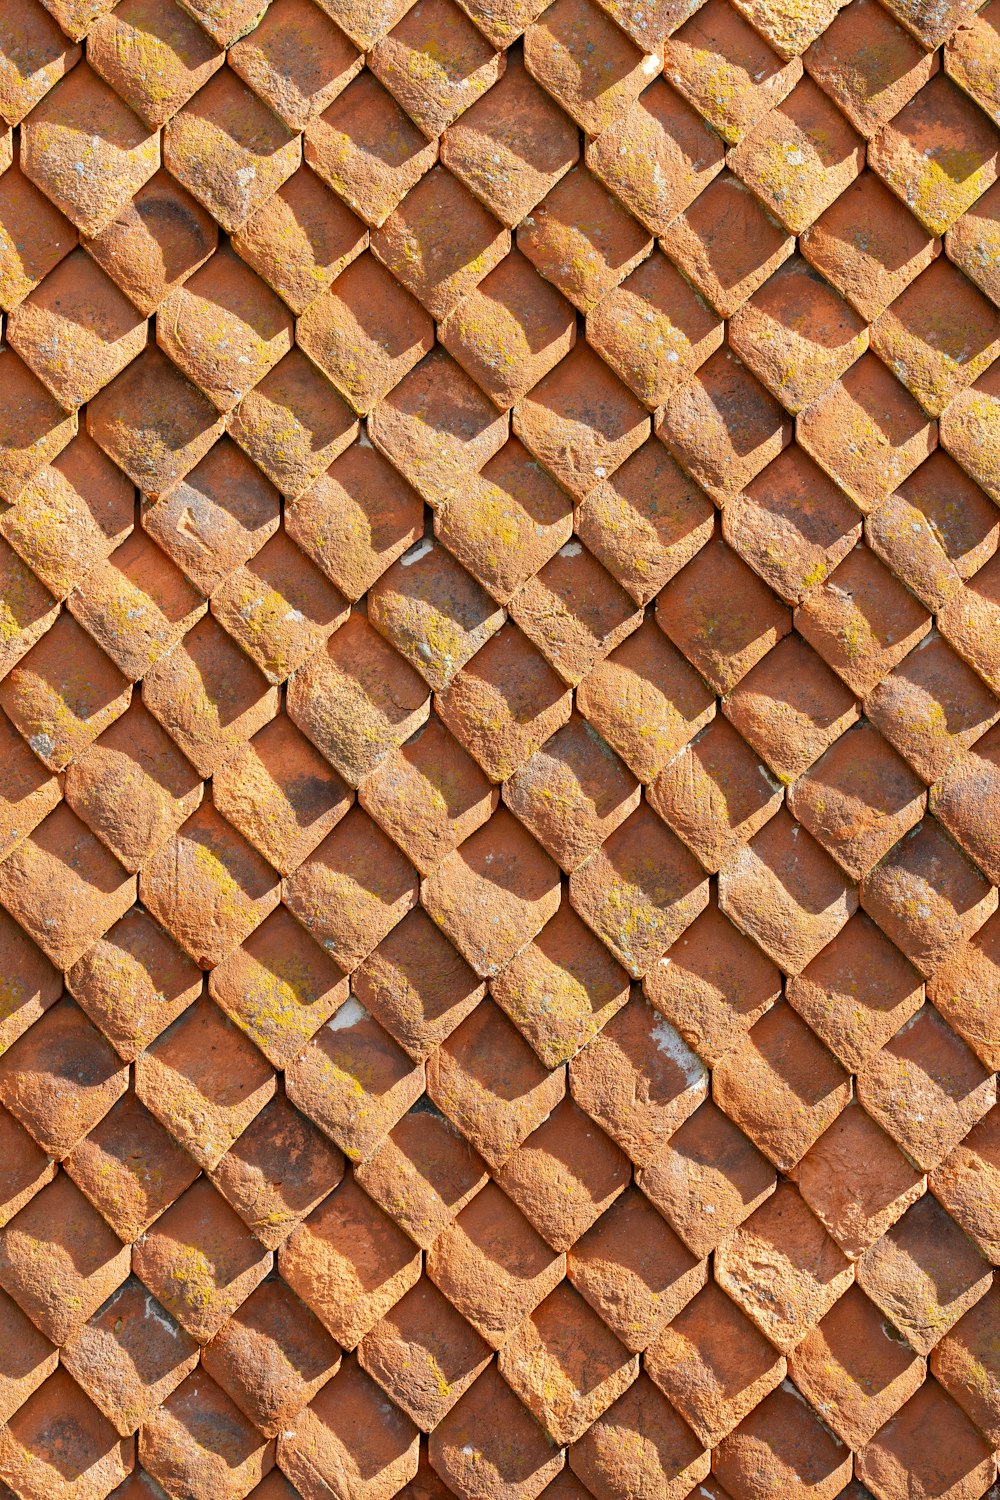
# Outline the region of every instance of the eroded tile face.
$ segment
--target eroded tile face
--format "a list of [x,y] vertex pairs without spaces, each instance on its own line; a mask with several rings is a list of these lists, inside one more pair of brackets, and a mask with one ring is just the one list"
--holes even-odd
[[0,1479],[0,1500],[971,1500],[999,1500],[1000,1104],[1000,0],[0,0]]

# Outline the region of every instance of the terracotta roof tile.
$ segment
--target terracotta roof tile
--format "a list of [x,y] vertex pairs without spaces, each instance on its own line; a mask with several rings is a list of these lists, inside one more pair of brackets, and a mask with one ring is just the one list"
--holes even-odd
[[418,1060],[428,1057],[478,1004],[486,990],[473,971],[422,909],[417,907],[399,922],[353,975],[354,991],[368,1009],[411,1056]]
[[756,1407],[720,1445],[713,1464],[735,1500],[750,1500],[751,1495],[762,1500],[786,1494],[836,1497],[853,1470],[850,1450],[835,1436],[790,1381],[785,1381]]
[[109,1111],[90,1134],[64,1159],[67,1173],[124,1242],[133,1244],[172,1202],[189,1187],[199,1172],[196,1164],[130,1091]]
[[238,40],[228,53],[229,65],[291,129],[302,130],[311,118],[318,116],[362,69],[363,59],[337,26],[310,0],[282,0],[268,8],[251,33]]
[[0,180],[0,306],[9,311],[20,303],[73,248],[77,241],[76,231],[33,184],[16,169],[10,168]]
[[504,615],[479,585],[453,558],[448,551],[426,537],[401,557],[369,590],[368,611],[371,623],[438,693],[446,691],[455,675],[504,624]]
[[30,481],[59,455],[79,430],[76,412],[67,414],[27,366],[6,345],[1,350],[5,388],[9,394],[0,421],[0,497],[9,504],[16,501]]
[[862,1479],[872,1482],[887,1500],[899,1500],[913,1483],[942,1488],[951,1487],[970,1496],[992,1483],[996,1463],[980,1433],[975,1429],[958,1406],[930,1379],[858,1455],[857,1467]]
[[50,1156],[61,1160],[96,1126],[128,1088],[128,1077],[113,1049],[76,1005],[67,998],[48,1010],[42,1018],[5,1053],[0,1070],[0,1101]]
[[[57,1165],[32,1139],[10,1114],[3,1110],[0,1114],[0,1134],[9,1164],[0,1211],[0,1223],[6,1224],[43,1187],[55,1177]],[[3,1394],[0,1404],[0,1409],[6,1410],[6,1403],[15,1391],[21,1377],[15,1372],[5,1372],[0,1384]],[[8,1309],[5,1300],[0,1305],[3,1311],[0,1315],[16,1324],[19,1320],[16,1314]],[[30,1365],[23,1374],[30,1373]]]
[[710,1454],[644,1373],[570,1450],[570,1464],[598,1500],[621,1500],[629,1493],[659,1493],[666,1500],[680,1500],[709,1473]]
[[517,226],[517,248],[583,312],[588,312],[643,259],[650,247],[650,238],[608,190],[584,166],[575,166]]
[[82,49],[67,42],[55,20],[37,3],[23,8],[16,17],[12,13],[5,17],[0,30],[0,115],[10,124],[19,123],[62,77],[79,61]]
[[937,1380],[957,1402],[989,1441],[997,1442],[997,1395],[996,1356],[990,1345],[990,1330],[996,1315],[997,1293],[995,1288],[986,1294],[935,1347],[931,1357],[931,1368]]
[[165,172],[159,172],[144,185],[100,233],[84,243],[88,253],[122,289],[133,304],[144,314],[149,316],[174,289],[203,264],[217,248],[218,234],[213,218]]
[[366,1336],[358,1348],[358,1361],[365,1370],[423,1431],[433,1431],[489,1363],[491,1349],[428,1279],[422,1278]]
[[[118,1437],[113,1427],[64,1371],[56,1371],[24,1404],[5,1428],[0,1443],[0,1475],[17,1486],[17,1500],[48,1500],[68,1500],[76,1495],[108,1493],[126,1480],[134,1462],[132,1443]],[[54,1422],[58,1429],[58,1439],[53,1434]]]
[[59,1356],[56,1349],[23,1313],[15,1301],[4,1293],[0,1295],[0,1324],[6,1339],[16,1339],[21,1358],[18,1368],[4,1374],[0,1397],[0,1406],[6,1422],[56,1369]]
[[953,957],[937,971],[927,986],[927,995],[949,1024],[977,1054],[984,1065],[996,1070],[997,1055],[992,1038],[993,1028],[991,1017],[995,990],[992,975],[997,959],[997,942],[1000,935],[1000,919],[994,914],[968,943],[959,948]]
[[171,1488],[186,1487],[194,1494],[216,1493],[223,1500],[241,1500],[274,1464],[274,1448],[202,1369],[197,1370],[165,1401],[157,1413],[144,1425],[139,1442],[141,1462],[153,1477],[163,1480]]
[[160,5],[154,0],[127,0],[125,5],[102,17],[87,35],[87,61],[152,130],[164,125],[223,64],[226,56],[178,4]]
[[461,1500],[469,1500],[481,1496],[488,1500],[507,1494],[515,1500],[534,1500],[563,1467],[565,1455],[532,1417],[491,1365],[433,1432],[429,1445],[430,1460]]

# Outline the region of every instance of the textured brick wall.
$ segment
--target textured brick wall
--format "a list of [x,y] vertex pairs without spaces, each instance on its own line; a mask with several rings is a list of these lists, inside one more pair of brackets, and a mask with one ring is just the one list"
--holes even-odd
[[598,0],[1,0],[0,27],[0,1500],[982,1500],[1000,1500],[1000,1110],[1000,316],[1000,0]]

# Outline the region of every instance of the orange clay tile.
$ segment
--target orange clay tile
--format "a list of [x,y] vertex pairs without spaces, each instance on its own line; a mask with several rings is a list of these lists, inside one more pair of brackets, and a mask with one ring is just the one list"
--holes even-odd
[[1000,1261],[1000,837],[1000,388],[997,5],[951,0],[199,0],[8,0],[0,15],[0,667],[0,1400],[0,1500],[974,1500],[995,1500],[1000,1412],[992,1267]]

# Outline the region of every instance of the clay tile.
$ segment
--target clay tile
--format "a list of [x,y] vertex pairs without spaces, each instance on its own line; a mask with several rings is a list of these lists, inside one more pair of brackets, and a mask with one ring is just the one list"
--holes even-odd
[[275,1074],[253,1046],[208,999],[198,1000],[136,1060],[136,1091],[140,1099],[204,1169],[213,1167],[275,1092]]
[[238,40],[228,53],[229,65],[292,130],[301,130],[333,101],[362,69],[364,59],[341,31],[311,0],[281,0],[269,7],[251,33]]
[[262,1109],[211,1172],[212,1181],[262,1244],[275,1250],[288,1235],[341,1181],[345,1165],[341,1153],[279,1093]]
[[804,257],[822,273],[866,320],[874,320],[940,252],[940,241],[932,238],[872,172],[866,172],[852,183],[801,236],[800,246]]
[[829,945],[800,974],[788,980],[787,993],[788,1000],[848,1069],[857,1070],[921,1007],[922,989],[917,973],[863,912],[857,912]]
[[524,31],[545,9],[545,0],[461,0],[462,8],[498,49],[506,49],[519,38]]
[[201,989],[201,973],[144,911],[135,909],[114,925],[68,970],[67,985],[74,997],[125,1060],[130,1061],[196,999]]
[[933,1381],[927,1381],[902,1409],[857,1456],[858,1474],[885,1500],[900,1500],[917,1484],[931,1494],[936,1487],[942,1495],[948,1492],[968,1500],[992,1483],[996,1466],[987,1444],[953,1400]]
[[591,491],[577,512],[575,526],[582,540],[639,605],[647,603],[712,538],[714,509],[698,485],[679,468],[660,443],[651,438],[612,475]]
[[554,1253],[495,1184],[490,1183],[463,1209],[451,1226],[441,1233],[427,1254],[427,1274],[448,1300],[493,1348],[499,1348],[530,1312],[564,1279],[565,1257]]
[[365,69],[324,113],[308,123],[304,144],[305,159],[314,170],[369,226],[381,226],[410,190],[434,164],[437,157],[437,143],[429,144],[389,92]]
[[802,76],[802,64],[797,57],[784,64],[760,34],[722,0],[709,0],[671,36],[666,46],[665,75],[729,144],[736,144],[761,118],[783,100]]
[[795,249],[795,242],[743,183],[727,171],[713,180],[674,222],[661,242],[663,249],[722,316],[731,316]]
[[505,226],[511,227],[519,223],[580,158],[578,133],[563,112],[530,76],[521,61],[512,56],[500,81],[447,130],[441,143],[441,160]]
[[869,152],[870,165],[908,207],[930,234],[942,235],[997,178],[997,129],[942,72],[925,85],[911,102],[873,138]]
[[132,1276],[66,1342],[60,1360],[122,1436],[129,1435],[152,1416],[198,1362],[198,1345]]
[[708,1072],[671,1025],[637,995],[626,1008],[613,1017],[593,1042],[572,1060],[569,1069],[573,1100],[610,1134],[638,1166],[648,1166],[656,1160],[668,1139],[705,1099],[708,1088]]
[[947,73],[996,121],[1000,120],[1000,101],[995,74],[996,46],[995,20],[997,14],[984,6],[985,14],[963,17],[963,21],[947,41],[942,59]]
[[[0,1112],[0,1138],[8,1164],[0,1204],[0,1226],[10,1221],[35,1195],[56,1176],[57,1165],[6,1110]],[[27,1379],[33,1366],[27,1363],[22,1373],[15,1370],[5,1371],[0,1380],[0,1410],[5,1421],[13,1407],[8,1408],[7,1402],[15,1393],[22,1375],[26,1378],[25,1395],[31,1391]],[[7,1298],[0,1300],[0,1320],[12,1318],[15,1323],[19,1320],[7,1307]],[[47,1370],[38,1374],[38,1381],[47,1374]]]
[[874,1244],[925,1191],[925,1179],[913,1168],[892,1141],[857,1104],[849,1104],[796,1166],[795,1181],[807,1203],[848,1257],[854,1260]]
[[[58,606],[22,559],[4,542],[0,542],[0,574],[4,595],[4,641],[0,653],[0,667],[5,674],[19,670],[18,686],[8,690],[5,706],[23,734],[34,705],[29,700],[36,696],[50,709],[54,699],[64,698],[69,685],[58,677],[58,667],[51,661],[52,651],[45,644],[45,636],[58,621]],[[109,676],[110,665],[97,654],[93,660],[98,676],[102,679],[96,695],[99,699],[102,689],[107,690],[102,704],[105,720],[123,710],[127,703],[128,689],[115,707],[108,706],[113,695],[113,679]],[[51,732],[47,740],[39,738],[31,747],[39,757],[57,757],[55,741]],[[70,723],[58,737],[65,747],[86,737],[81,725]],[[60,641],[71,637],[72,631],[66,628],[59,631]],[[53,723],[50,727],[54,733],[63,727]],[[27,653],[27,658],[19,669],[14,668]],[[86,688],[80,696],[86,701]]]
[[858,707],[853,696],[816,653],[794,633],[771,650],[724,699],[723,710],[730,721],[786,785],[807,769],[858,717]]
[[1000,283],[996,268],[997,256],[996,250],[1000,221],[1000,186],[995,185],[980,197],[960,218],[947,233],[945,243],[948,256],[993,302],[997,302]]
[[950,956],[962,941],[970,939],[996,907],[996,893],[973,863],[953,844],[937,822],[930,819],[920,824],[881,861],[862,883],[861,898],[865,909],[926,977],[931,975]]
[[161,351],[150,347],[88,404],[87,429],[93,439],[151,499],[156,499],[202,459],[222,432],[222,420],[208,399],[176,369]]
[[924,788],[918,777],[866,720],[845,733],[788,791],[788,805],[793,814],[853,878],[862,879],[884,854],[919,821],[925,810]]
[[285,511],[285,529],[294,541],[318,564],[348,598],[355,600],[421,535],[424,523],[423,507],[418,496],[384,458],[366,442],[355,442]]
[[354,1361],[347,1362],[296,1421],[295,1430],[282,1435],[278,1446],[282,1465],[305,1495],[318,1484],[348,1485],[356,1500],[387,1500],[418,1473],[418,1431],[411,1421],[392,1404]]
[[128,1072],[106,1040],[72,1001],[65,999],[47,1011],[4,1055],[0,1067],[0,1100],[50,1156],[61,1160],[95,1127],[128,1088]]
[[952,1032],[932,1006],[924,1006],[858,1073],[858,1100],[922,1170],[934,1169],[995,1104],[995,1082],[968,1047]]
[[786,1362],[755,1327],[714,1284],[710,1284],[665,1327],[645,1353],[644,1369],[706,1446],[714,1447],[745,1417],[749,1415],[785,1377]]
[[207,609],[199,593],[144,532],[136,530],[111,557],[98,563],[67,600],[70,611],[130,681],[137,681],[188,632]]
[[418,6],[409,9],[388,34],[380,39],[368,55],[368,66],[430,140],[439,135],[483,95],[502,75],[506,60],[503,53],[494,51],[481,33],[450,0],[425,0]]
[[682,1500],[709,1472],[711,1457],[685,1423],[644,1373],[616,1403],[571,1448],[569,1458],[572,1468],[598,1500],[623,1500],[632,1494],[656,1494],[664,1500]]
[[651,45],[663,46],[666,38],[695,12],[702,0],[601,0],[602,8],[644,49]]
[[567,1250],[585,1233],[629,1183],[630,1171],[628,1159],[568,1097],[551,1114],[506,1161],[496,1176],[499,1185],[513,1198],[527,1218],[556,1251]]
[[364,1006],[416,1061],[428,1057],[480,1001],[486,988],[422,909],[417,907],[400,922],[355,972],[352,987]]
[[490,1365],[432,1433],[429,1446],[430,1462],[461,1500],[498,1500],[502,1496],[515,1500],[535,1500],[564,1465],[565,1456],[501,1378],[498,1372]]
[[729,861],[752,836],[778,811],[782,800],[781,789],[726,720],[717,719],[668,764],[647,791],[650,804],[712,874]]
[[0,1020],[0,1046],[7,1047],[28,1029],[59,998],[62,988],[61,978],[46,957],[11,916],[0,908],[0,943],[10,956]]
[[489,1363],[491,1349],[427,1278],[422,1278],[367,1335],[358,1348],[358,1363],[423,1431],[433,1431]]
[[961,587],[961,581],[970,578],[994,555],[1000,542],[997,511],[983,493],[941,448],[929,457],[866,521],[867,541],[898,577],[932,610],[941,609]]
[[232,436],[286,497],[293,498],[305,491],[354,440],[359,432],[357,418],[327,379],[298,348],[293,348],[241,401],[226,423]]
[[566,1092],[563,1070],[547,1073],[515,1028],[491,1001],[481,1003],[445,1041],[428,1063],[427,1091],[431,1099],[494,1168],[498,1168],[549,1115]]
[[992,306],[949,261],[942,257],[930,265],[879,318],[872,330],[872,347],[899,376],[930,416],[938,416],[956,395],[975,381],[995,359],[1000,351],[1000,317]]
[[740,11],[782,57],[791,58],[804,52],[815,38],[828,27],[841,7],[840,0],[810,0],[804,8],[783,0],[739,0],[737,7]]
[[899,1333],[857,1287],[852,1287],[791,1354],[789,1365],[792,1378],[838,1436],[856,1450],[862,1447],[922,1384],[926,1374],[926,1361],[915,1356]]
[[498,413],[492,403],[441,347],[437,347],[398,385],[372,415],[367,425],[370,438],[431,506],[440,505],[502,448],[509,434],[509,418]]
[[282,1276],[344,1348],[353,1348],[420,1278],[421,1255],[413,1243],[351,1180],[346,1180],[286,1241],[280,1250],[280,1267]]
[[556,1443],[578,1441],[594,1421],[628,1388],[638,1375],[638,1359],[627,1351],[581,1297],[566,1283],[562,1283],[527,1319],[499,1353],[498,1369],[506,1382]]
[[198,1174],[198,1166],[147,1111],[131,1089],[78,1145],[65,1161],[66,1172],[123,1241],[131,1244],[147,1230],[156,1218],[189,1187]]
[[283,299],[295,313],[300,313],[325,291],[342,270],[367,247],[367,233],[358,219],[306,166],[300,169],[232,236],[231,243],[241,256]]
[[370,1156],[424,1091],[424,1067],[414,1063],[353,997],[347,1000],[285,1071],[286,1088],[293,1103],[339,1145],[349,1159],[357,1162]]
[[786,262],[734,315],[730,327],[731,347],[789,412],[798,412],[814,400],[868,348],[868,334],[863,321],[807,262],[796,256]]
[[950,1028],[963,1038],[988,1069],[996,1070],[1000,1066],[997,1039],[1000,1035],[994,1016],[994,1006],[1000,1003],[1000,988],[995,971],[1000,964],[1000,917],[994,914],[967,944],[962,945],[935,974],[927,986],[927,996],[946,1020]]
[[301,164],[301,143],[234,73],[224,67],[166,127],[164,135],[164,162],[170,172],[204,205],[227,233],[238,229]]
[[[33,110],[22,135],[21,164],[23,171],[86,236],[95,235],[107,225],[160,166],[160,140],[85,63],[74,68]],[[87,157],[86,171],[78,174],[76,166],[82,151]]]
[[774,965],[723,916],[714,902],[697,918],[644,979],[644,991],[657,1010],[665,1016],[685,1040],[706,1062],[716,1064],[764,1013],[780,994],[781,977]]
[[384,757],[410,737],[426,719],[429,711],[429,693],[421,679],[359,614],[354,614],[290,683],[288,698],[289,715],[352,787],[358,785]]
[[700,677],[650,620],[643,623],[615,652],[598,662],[576,691],[579,710],[612,746],[641,781],[650,783],[661,769],[715,714],[715,699]]
[[637,1172],[636,1184],[665,1217],[693,1255],[706,1256],[722,1242],[775,1191],[776,1175],[769,1163],[736,1126],[710,1102],[705,1102],[670,1138],[660,1155]]
[[516,438],[510,440],[485,466],[478,477],[472,476],[435,509],[434,534],[499,603],[505,604],[573,537],[572,501]]
[[592,0],[556,0],[524,34],[524,56],[526,68],[591,137],[601,134],[636,98],[660,68],[660,59],[645,58],[636,46]]
[[65,1371],[57,1370],[14,1415],[0,1439],[0,1477],[15,1484],[17,1500],[95,1500],[125,1482],[134,1462],[132,1443],[121,1438]]
[[[489,1180],[484,1162],[451,1123],[426,1099],[420,1101],[399,1120],[374,1155],[356,1168],[354,1175],[366,1192],[425,1251]],[[418,1304],[428,1300],[414,1292]],[[402,1370],[397,1372],[398,1381],[403,1384]],[[448,1404],[458,1398],[459,1390]],[[406,1397],[400,1403],[406,1408]]]
[[178,646],[147,673],[143,683],[143,701],[204,777],[208,776],[277,713],[278,694],[212,617],[205,617]]
[[213,800],[216,807],[281,874],[290,874],[346,814],[351,802],[350,793],[339,776],[283,715],[271,722],[214,775]]
[[197,1500],[206,1500],[209,1495],[222,1500],[242,1500],[274,1465],[274,1448],[200,1367],[177,1389],[143,1425],[139,1440],[139,1456],[146,1470],[170,1489],[185,1489]]
[[417,874],[392,842],[360,808],[354,807],[285,884],[284,899],[288,908],[326,952],[348,973],[354,970],[417,902]]
[[908,1343],[920,1354],[925,1354],[991,1286],[990,1268],[947,1213],[930,1194],[926,1194],[858,1261],[857,1276],[860,1285],[901,1331]]
[[786,1381],[772,1393],[721,1443],[713,1459],[714,1469],[735,1500],[776,1500],[780,1497],[816,1496],[816,1500],[834,1500],[852,1474],[852,1455],[823,1422],[791,1382]]
[[728,348],[717,351],[699,370],[693,380],[672,394],[657,416],[656,431],[679,462],[720,506],[750,483],[792,441],[792,425],[779,404]]
[[685,210],[724,166],[724,151],[718,136],[678,94],[658,78],[587,147],[586,160],[590,170],[618,196],[630,212],[654,235],[663,235],[671,221]]
[[[12,1298],[0,1292],[0,1325],[7,1348],[18,1351],[17,1366],[5,1372],[0,1385],[0,1410],[6,1423],[34,1392],[57,1368],[59,1355],[57,1350],[31,1322]],[[3,1500],[9,1500],[12,1492],[7,1490]]]
[[272,1259],[205,1177],[197,1180],[155,1223],[133,1247],[134,1271],[187,1332],[203,1345],[217,1332],[270,1270]]
[[129,1252],[66,1175],[61,1172],[51,1184],[41,1190],[0,1232],[0,1283],[48,1338],[61,1346],[126,1278],[129,1270]]
[[581,311],[587,313],[643,259],[652,245],[648,233],[629,215],[611,192],[582,165],[573,168],[522,220],[517,229],[517,248]]
[[568,1257],[568,1277],[576,1289],[631,1352],[646,1350],[659,1329],[668,1325],[706,1284],[709,1265],[691,1254],[642,1194],[629,1187],[574,1247]]
[[[794,1186],[782,1179],[773,1195],[716,1251],[716,1280],[777,1348],[789,1353],[853,1283],[854,1268],[806,1205]],[[765,1287],[758,1272],[762,1263],[770,1268]]]
[[78,64],[82,49],[68,43],[57,24],[41,5],[31,4],[14,16],[11,12],[0,24],[0,115],[9,124],[18,124],[65,73]]
[[62,796],[58,778],[47,771],[27,746],[9,720],[0,714],[0,857],[4,857],[56,807]]
[[483,279],[442,322],[439,332],[440,341],[503,411],[527,394],[566,355],[576,340],[575,314],[559,293],[542,279],[525,258],[514,251]]
[[648,808],[640,807],[609,837],[604,846],[574,871],[570,881],[570,900],[577,911],[635,979],[640,978],[708,903],[708,887],[701,870],[691,855]]
[[339,1369],[340,1350],[319,1321],[279,1279],[267,1279],[251,1294],[202,1352],[202,1366],[266,1438],[274,1438],[282,1429],[293,1426],[296,1416]]
[[518,817],[568,872],[598,849],[606,837],[639,805],[639,786],[610,749],[585,720],[575,716],[504,784],[504,801]]
[[928,783],[941,777],[958,753],[975,742],[995,720],[998,710],[997,700],[941,638],[933,634],[873,691],[866,703],[866,714]]
[[87,60],[128,105],[155,131],[189,100],[225,62],[224,54],[178,5],[161,3],[157,0],[130,0],[99,20],[87,37]]
[[863,144],[825,94],[807,77],[728,154],[728,167],[752,189],[792,233],[801,233],[859,176],[865,161]]
[[322,647],[329,636],[348,618],[348,602],[283,533],[271,538],[254,558],[231,576],[213,593],[212,613],[258,665],[269,682],[282,683]]
[[53,963],[66,970],[130,907],[135,898],[135,882],[66,806],[60,804],[0,866],[0,899]]
[[510,614],[566,682],[577,686],[595,665],[638,627],[642,618],[631,599],[604,568],[579,542],[569,541],[519,591],[510,604]]
[[716,539],[703,548],[681,573],[662,590],[656,602],[656,621],[715,690],[723,693],[734,687],[789,631],[791,623],[788,613],[728,546]]
[[996,456],[997,447],[996,436],[1000,412],[1000,370],[996,365],[984,374],[972,389],[961,393],[946,411],[942,423],[942,444],[980,486],[996,501],[1000,496],[1000,468]]
[[369,620],[439,693],[447,689],[455,675],[502,626],[505,617],[481,587],[443,548],[427,537],[416,544],[373,585],[368,598]]
[[422,874],[427,874],[492,815],[499,797],[480,769],[434,718],[405,745],[387,758],[365,782],[360,794],[361,804],[406,853]]
[[994,556],[939,612],[940,629],[949,642],[995,692],[1000,691],[1000,653],[997,649],[998,591],[1000,587],[1000,557]]
[[933,52],[925,52],[875,0],[863,0],[846,15],[837,15],[824,33],[814,41],[803,59],[810,75],[840,107],[857,130],[868,139],[900,110],[937,71],[940,64]]
[[0,304],[7,312],[17,306],[73,248],[77,241],[77,232],[20,171],[11,167],[0,180]]
[[180,0],[184,7],[220,47],[225,47],[253,28],[261,17],[255,9],[255,0]]
[[368,414],[433,345],[433,320],[369,253],[347,266],[328,291],[307,309],[298,322],[297,335],[301,347],[320,366],[359,414]]
[[936,1346],[931,1356],[931,1368],[936,1379],[961,1407],[988,1440],[995,1445],[998,1440],[998,1400],[997,1358],[993,1334],[996,1324],[1000,1289],[993,1287]]
[[141,188],[106,228],[84,245],[88,253],[115,282],[144,316],[149,316],[171,292],[204,263],[216,248],[218,237],[216,226],[210,215],[165,172],[160,172]]
[[41,581],[58,597],[63,597],[87,572],[125,540],[133,526],[135,510],[133,485],[84,433],[78,434],[49,467],[43,468],[21,493],[17,504],[0,519],[0,530]]
[[723,342],[724,327],[698,293],[663,255],[656,250],[587,316],[587,339],[651,411],[667,400]]
[[60,453],[78,432],[78,418],[75,412],[67,414],[27,366],[6,346],[0,346],[3,380],[6,398],[0,417],[0,498],[12,504],[33,478]]

